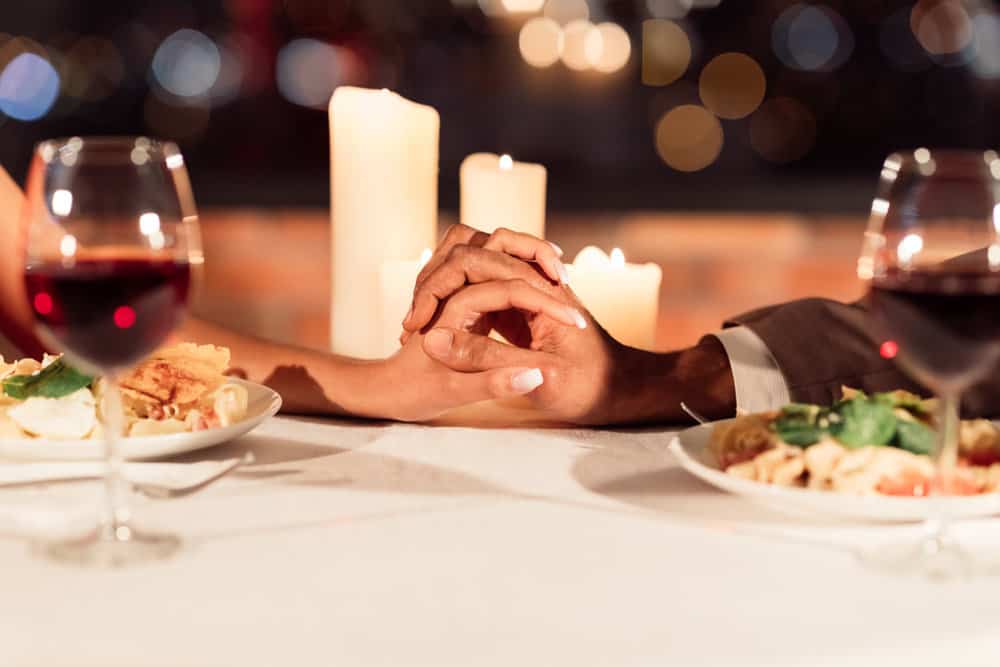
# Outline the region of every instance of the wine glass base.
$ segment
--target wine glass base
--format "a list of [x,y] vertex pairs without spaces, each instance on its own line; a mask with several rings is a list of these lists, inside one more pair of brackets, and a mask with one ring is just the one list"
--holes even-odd
[[965,579],[977,574],[997,574],[992,568],[983,568],[970,554],[951,539],[939,536],[909,542],[893,543],[858,553],[859,559],[866,568],[882,573],[898,575],[918,575],[934,580],[947,581]]
[[118,532],[127,534],[127,539],[118,538],[101,528],[82,537],[40,545],[40,552],[45,556],[57,562],[89,568],[121,568],[168,559],[177,552],[181,544],[180,538],[174,535],[141,532],[127,526],[119,526]]

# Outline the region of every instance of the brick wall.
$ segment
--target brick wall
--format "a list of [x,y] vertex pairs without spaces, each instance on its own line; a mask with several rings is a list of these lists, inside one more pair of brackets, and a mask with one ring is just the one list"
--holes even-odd
[[[547,236],[565,249],[569,260],[586,244],[622,248],[629,261],[659,263],[664,271],[657,342],[660,349],[673,349],[691,344],[705,332],[715,330],[726,316],[771,303],[807,296],[823,296],[844,300],[858,298],[862,290],[853,272],[864,226],[864,220],[786,215],[700,215],[637,213],[613,215],[550,215]],[[204,210],[202,217],[206,262],[198,309],[212,319],[269,338],[324,349],[328,342],[329,272],[329,226],[326,212],[311,210],[270,211],[248,210]]]

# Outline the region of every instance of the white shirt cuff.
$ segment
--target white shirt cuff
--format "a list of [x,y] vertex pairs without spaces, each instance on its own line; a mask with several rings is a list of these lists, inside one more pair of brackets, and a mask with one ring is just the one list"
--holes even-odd
[[738,413],[755,413],[776,410],[791,402],[787,384],[774,358],[765,343],[752,331],[745,327],[735,327],[713,334],[722,344],[728,356],[733,375]]

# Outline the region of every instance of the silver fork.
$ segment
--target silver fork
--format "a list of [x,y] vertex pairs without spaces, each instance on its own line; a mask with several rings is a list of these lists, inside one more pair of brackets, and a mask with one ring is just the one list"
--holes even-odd
[[709,420],[690,408],[681,400],[680,405],[681,409],[689,416],[693,419],[700,424],[706,424]]
[[242,466],[252,464],[255,458],[252,452],[247,452],[239,459],[234,461],[211,476],[194,485],[184,486],[177,486],[149,483],[131,483],[132,488],[137,492],[149,498],[156,499],[167,499],[184,497],[200,491]]

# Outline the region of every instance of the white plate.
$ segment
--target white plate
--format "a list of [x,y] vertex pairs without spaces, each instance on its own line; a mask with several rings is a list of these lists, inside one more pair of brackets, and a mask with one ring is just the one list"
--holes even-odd
[[949,517],[960,518],[984,517],[1000,513],[1000,493],[995,493],[944,498],[914,498],[883,496],[861,496],[810,489],[781,487],[733,477],[722,471],[709,448],[709,440],[712,429],[725,422],[713,422],[682,431],[670,442],[670,450],[683,468],[700,479],[718,488],[771,508],[795,514],[815,514],[831,517],[880,521],[918,521],[933,517],[943,510]]
[[[237,379],[229,380],[244,385],[248,392],[248,409],[245,418],[229,426],[188,433],[122,438],[121,443],[123,457],[129,459],[159,458],[209,447],[229,441],[245,434],[278,412],[281,406],[281,397],[274,391],[264,386]],[[103,458],[103,442],[99,440],[7,439],[0,438],[0,458],[24,460],[90,460]]]

